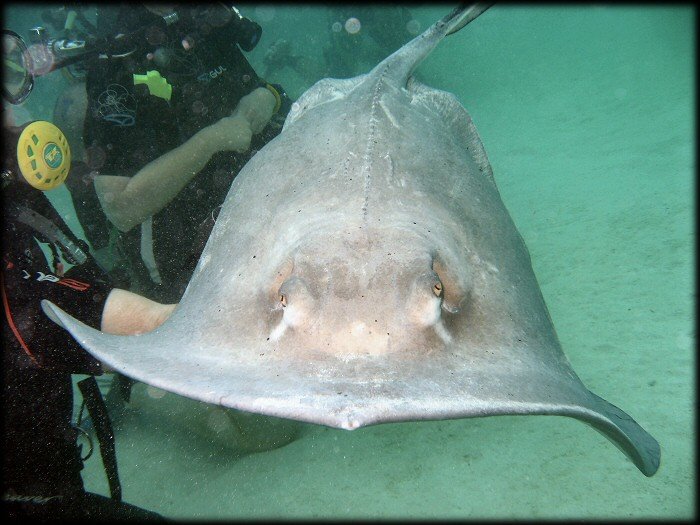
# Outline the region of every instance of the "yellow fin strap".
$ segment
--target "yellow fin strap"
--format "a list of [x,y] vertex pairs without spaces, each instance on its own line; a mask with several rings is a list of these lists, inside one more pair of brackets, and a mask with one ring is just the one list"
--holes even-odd
[[275,106],[273,110],[273,114],[277,113],[281,106],[282,102],[281,97],[278,91],[271,85],[266,83],[265,87],[272,93],[275,98],[276,102]]
[[166,101],[170,101],[172,90],[172,86],[167,81],[157,70],[152,70],[143,75],[134,74],[133,79],[134,85],[145,84],[148,88],[150,94],[166,100]]

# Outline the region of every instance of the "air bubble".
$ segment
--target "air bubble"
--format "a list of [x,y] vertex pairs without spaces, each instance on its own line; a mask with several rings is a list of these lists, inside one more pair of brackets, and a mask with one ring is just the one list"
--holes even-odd
[[183,48],[188,51],[192,49],[195,45],[194,39],[193,39],[189,36],[184,37],[181,42]]
[[48,48],[42,44],[34,44],[29,47],[28,51],[31,58],[31,66],[32,64],[31,73],[35,76],[41,76],[47,74],[52,70],[54,63],[54,58],[53,53],[49,52]]
[[88,147],[86,150],[87,160],[88,167],[92,170],[99,170],[104,164],[106,160],[106,152],[100,147],[96,145]]
[[159,399],[163,398],[166,394],[166,391],[152,386],[148,386],[146,390],[147,395],[152,398],[155,399]]
[[359,32],[361,28],[361,24],[359,20],[354,17],[350,17],[352,18],[347,19],[345,23],[345,30],[350,34],[355,34]]
[[419,21],[415,19],[411,19],[406,25],[406,30],[412,35],[417,35],[420,33],[421,25]]

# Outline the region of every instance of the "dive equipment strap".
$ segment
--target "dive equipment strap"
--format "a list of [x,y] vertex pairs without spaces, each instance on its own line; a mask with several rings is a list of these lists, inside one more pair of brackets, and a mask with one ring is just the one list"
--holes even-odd
[[32,228],[42,234],[53,243],[57,244],[60,247],[62,254],[71,265],[80,265],[87,261],[88,255],[59,228],[51,221],[43,216],[25,206],[18,205],[16,209],[16,219]]
[[136,383],[136,381],[128,377],[118,373],[115,374],[115,379],[112,384],[112,388],[116,388],[116,390],[123,401],[127,403],[130,402],[130,398],[132,386]]
[[16,339],[27,355],[35,365],[40,366],[36,358],[28,347],[14,321],[7,296],[3,274],[0,272],[0,286],[2,295],[2,299],[7,322],[9,325]]
[[118,475],[114,435],[110,419],[101,393],[94,376],[81,380],[77,384],[82,394],[84,401],[93,424],[99,445],[102,460],[106,472],[112,499],[122,501],[122,490]]
[[150,217],[141,224],[141,232],[140,251],[142,260],[149,273],[149,275],[152,281],[157,284],[162,284],[162,281],[155,258],[153,246],[153,222],[152,217]]

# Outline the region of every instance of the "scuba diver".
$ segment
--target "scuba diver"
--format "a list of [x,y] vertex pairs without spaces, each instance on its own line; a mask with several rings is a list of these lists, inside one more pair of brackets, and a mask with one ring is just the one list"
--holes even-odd
[[[71,164],[70,148],[60,130],[48,121],[33,121],[20,127],[3,124],[2,202],[3,221],[1,289],[3,305],[3,433],[2,498],[3,514],[11,518],[62,519],[162,519],[159,515],[121,501],[121,488],[117,471],[113,432],[94,377],[105,371],[104,367],[81,348],[68,333],[53,322],[42,311],[40,299],[50,299],[95,327],[114,334],[130,334],[153,330],[169,316],[175,305],[162,305],[113,286],[91,256],[87,245],[72,234],[44,193],[62,184],[68,175]],[[82,446],[78,447],[77,438],[81,430],[72,424],[73,402],[72,374],[89,374],[78,383],[95,428],[110,487],[112,498],[86,492],[80,473],[83,467]]]
[[[56,111],[75,136],[77,127],[72,122],[76,113],[84,113],[84,165],[67,181],[78,219],[95,252],[107,251],[108,257],[99,257],[116,284],[162,303],[176,303],[184,291],[234,177],[257,150],[279,133],[291,103],[281,86],[268,83],[259,78],[242,53],[253,49],[260,39],[261,28],[232,7],[220,3],[208,5],[179,6],[127,4],[99,6],[95,23],[88,19],[78,41],[71,40],[70,34],[51,39],[44,30],[35,30],[28,61],[32,74],[13,100],[20,101],[30,95],[32,78],[70,67],[72,77],[83,80],[87,101],[80,105],[78,88],[70,91],[71,111]],[[117,374],[106,400],[114,408],[129,399],[130,380]],[[71,18],[61,10],[51,23],[56,28]]]
[[160,302],[177,302],[186,288],[220,209],[235,176],[254,153],[280,132],[284,117],[292,105],[279,85],[272,85],[259,78],[243,54],[257,45],[261,31],[260,26],[241,16],[235,8],[222,4],[179,6],[129,4],[99,7],[97,25],[100,34],[133,35],[111,50],[110,58],[93,57],[85,62],[88,101],[83,136],[93,182],[91,190],[101,205],[99,212],[110,221],[114,243],[131,280],[131,290]]
[[177,302],[184,291],[234,177],[247,161],[280,131],[291,103],[281,86],[261,80],[243,54],[258,45],[262,29],[229,4],[217,3],[191,6],[156,4],[98,5],[95,23],[86,21],[85,40],[75,41],[65,38],[48,38],[45,28],[34,28],[30,50],[34,77],[70,67],[84,78],[87,97],[83,135],[88,172],[75,179],[80,182],[70,187],[79,220],[96,252],[109,245],[118,260],[114,266],[130,279],[130,289],[161,302]]

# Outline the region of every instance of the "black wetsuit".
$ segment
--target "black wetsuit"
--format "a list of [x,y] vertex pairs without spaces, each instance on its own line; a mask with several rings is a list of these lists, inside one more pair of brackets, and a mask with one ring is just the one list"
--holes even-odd
[[[143,33],[148,37],[135,39],[137,50],[125,58],[97,59],[88,63],[86,80],[88,104],[84,133],[89,165],[100,175],[132,176],[150,162],[184,143],[198,131],[230,114],[242,97],[265,84],[257,75],[236,44],[229,27],[198,27],[196,32],[187,31],[191,50],[183,49],[183,28],[177,24],[165,29],[159,18],[139,4],[133,4],[105,23],[105,35],[119,29],[145,27]],[[119,235],[118,246],[128,264],[128,272],[132,280],[131,289],[159,302],[170,303],[178,302],[188,283],[234,177],[253,154],[280,131],[283,116],[289,108],[283,108],[261,133],[253,137],[250,150],[246,153],[222,152],[215,154],[207,164],[166,207],[153,216],[150,235],[153,254],[161,284],[145,263],[142,234],[149,237],[141,225]],[[145,85],[134,85],[133,74],[142,74],[156,69],[173,88],[170,101],[151,94]]]
[[43,194],[22,183],[15,183],[2,190],[3,223],[2,227],[3,371],[2,409],[3,413],[2,482],[2,513],[16,518],[88,518],[153,517],[158,515],[85,491],[80,473],[83,465],[77,443],[77,432],[72,425],[73,399],[71,374],[102,374],[101,365],[78,345],[69,334],[46,317],[40,306],[40,299],[48,299],[89,325],[98,328],[106,299],[112,287],[91,259],[61,275],[60,259],[56,257],[59,249],[54,244],[48,261],[37,241],[52,243],[34,228],[17,219],[15,211],[20,204],[50,220],[74,240],[70,231]]

